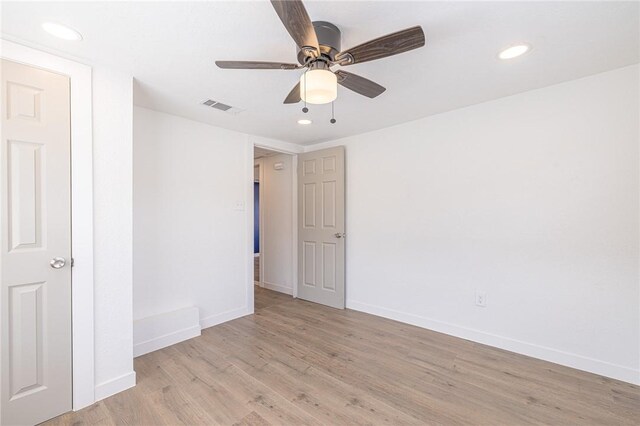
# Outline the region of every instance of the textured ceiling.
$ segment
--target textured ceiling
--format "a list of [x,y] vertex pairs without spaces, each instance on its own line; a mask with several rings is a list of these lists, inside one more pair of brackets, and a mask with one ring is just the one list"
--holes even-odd
[[[314,121],[311,126],[299,126],[296,121],[303,116],[300,105],[283,105],[282,101],[297,80],[300,71],[222,70],[213,66],[216,59],[295,61],[295,46],[268,1],[235,2],[2,2],[2,33],[7,38],[67,54],[94,64],[103,64],[131,73],[135,79],[135,101],[138,105],[243,132],[306,145],[317,142],[369,131],[454,109],[636,63],[640,61],[639,2],[396,2],[373,1],[341,2],[309,1],[305,3],[312,19],[329,21],[341,28],[345,48],[384,34],[415,25],[423,25],[427,40],[426,47],[394,57],[344,68],[384,85],[388,90],[373,101],[341,87],[335,104],[337,124],[330,125],[330,105],[312,106],[308,117]],[[85,38],[80,43],[55,39],[41,30],[40,24],[48,19],[77,28]],[[534,47],[530,54],[508,62],[495,58],[501,48],[518,41],[527,41]],[[245,112],[233,115],[202,106],[199,102],[209,98],[240,108]]]

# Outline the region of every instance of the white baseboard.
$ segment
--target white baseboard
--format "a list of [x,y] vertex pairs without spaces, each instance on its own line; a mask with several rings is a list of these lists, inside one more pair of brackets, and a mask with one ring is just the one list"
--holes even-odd
[[134,345],[134,357],[136,357],[161,349],[201,335],[201,329],[198,324],[197,326],[179,330],[145,341],[138,343]]
[[103,383],[99,384],[95,387],[95,398],[96,402],[118,393],[135,386],[136,384],[136,375],[135,371],[133,371]]
[[530,343],[512,339],[424,317],[356,301],[347,300],[347,308],[394,320],[435,331],[502,349],[585,371],[635,384],[640,386],[640,371],[607,362]]
[[283,286],[267,282],[263,282],[263,287],[267,289],[279,292],[290,295],[292,295],[293,291],[293,289],[288,287]]
[[202,329],[217,325],[228,321],[248,315],[253,313],[246,307],[242,307],[219,314],[213,315],[200,319],[200,325]]
[[134,358],[200,335],[201,334],[198,308],[194,307],[189,307],[149,317],[134,321]]

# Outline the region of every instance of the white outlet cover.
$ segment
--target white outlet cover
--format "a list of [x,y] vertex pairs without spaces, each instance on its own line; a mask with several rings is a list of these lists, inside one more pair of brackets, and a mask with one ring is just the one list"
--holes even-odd
[[244,202],[240,201],[238,201],[235,203],[234,210],[240,211],[244,211]]

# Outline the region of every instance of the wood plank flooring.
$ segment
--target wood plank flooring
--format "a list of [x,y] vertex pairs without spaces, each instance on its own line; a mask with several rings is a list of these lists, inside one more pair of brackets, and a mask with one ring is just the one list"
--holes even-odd
[[260,256],[254,256],[254,282],[260,282]]
[[136,387],[97,403],[81,411],[60,416],[46,424],[149,425],[343,425],[466,424],[503,425],[545,424],[562,425],[637,425],[640,420],[640,387],[354,311],[328,308],[256,287],[256,314],[204,330],[202,336],[135,359],[138,383]]

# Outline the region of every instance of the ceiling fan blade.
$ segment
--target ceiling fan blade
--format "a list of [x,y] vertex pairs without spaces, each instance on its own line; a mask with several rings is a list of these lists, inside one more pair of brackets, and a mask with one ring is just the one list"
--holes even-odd
[[386,88],[372,81],[358,75],[344,71],[339,70],[335,72],[339,84],[355,92],[370,98],[374,98],[383,93],[386,89]]
[[315,56],[319,55],[319,45],[316,33],[311,20],[301,0],[270,0],[273,6],[280,19],[298,47],[303,48],[307,47],[315,50]]
[[273,62],[249,61],[215,61],[216,65],[220,68],[227,69],[278,69],[287,70],[300,68],[295,64]]
[[283,103],[286,104],[290,104],[297,103],[301,101],[300,90],[300,84],[299,81],[296,85],[290,92],[285,99]]
[[415,26],[407,29],[383,36],[346,50],[341,52],[336,55],[336,61],[343,65],[349,65],[383,58],[401,53],[421,47],[425,45],[425,38],[423,30],[420,26]]

